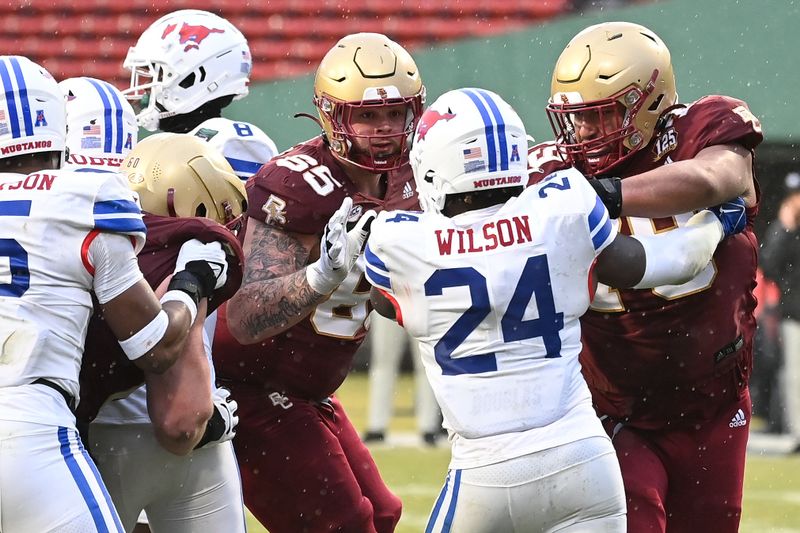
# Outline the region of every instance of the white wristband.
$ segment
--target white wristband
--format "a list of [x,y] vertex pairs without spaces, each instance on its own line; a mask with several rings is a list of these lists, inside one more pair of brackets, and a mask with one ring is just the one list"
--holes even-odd
[[162,304],[169,301],[178,301],[184,303],[187,307],[190,313],[191,319],[191,324],[194,324],[198,312],[196,303],[194,301],[186,292],[179,290],[169,290],[164,294],[160,300]]
[[135,360],[149,352],[163,337],[169,325],[169,320],[167,314],[161,309],[154,319],[135,334],[127,339],[118,341],[126,356],[131,360]]

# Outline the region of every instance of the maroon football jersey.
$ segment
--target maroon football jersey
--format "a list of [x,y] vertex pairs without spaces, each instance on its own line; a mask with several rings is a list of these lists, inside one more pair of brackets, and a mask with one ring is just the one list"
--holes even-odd
[[[349,370],[356,350],[366,336],[363,324],[369,311],[369,285],[364,276],[364,260],[362,255],[345,280],[327,300],[317,306],[307,318],[285,331],[260,343],[242,346],[233,338],[228,329],[224,306],[220,309],[214,344],[217,373],[220,378],[260,385],[268,385],[280,391],[311,399],[322,399],[333,393],[343,381]],[[388,174],[384,200],[360,193],[321,139],[317,137],[296,146],[267,163],[247,182],[248,200],[248,216],[290,232],[321,235],[329,218],[339,207],[346,196],[353,197],[354,211],[360,214],[368,210],[416,209],[418,205],[415,186],[409,165]]]
[[[227,283],[209,299],[209,313],[234,294],[241,284],[242,277],[243,253],[238,240],[228,229],[212,220],[204,218],[174,218],[145,214],[143,218],[147,229],[147,240],[138,257],[139,266],[150,286],[155,289],[173,272],[181,246],[188,240],[197,239],[205,243],[216,241],[222,242],[228,257]],[[78,419],[84,422],[92,421],[105,400],[113,395],[132,390],[144,382],[144,374],[125,355],[112,331],[104,324],[99,305],[95,304],[95,311],[89,323],[80,375],[80,403],[78,407]]]
[[[589,311],[581,318],[583,347],[581,358],[584,373],[599,412],[641,428],[658,428],[682,422],[689,423],[712,416],[721,400],[737,398],[745,387],[751,370],[755,299],[753,295],[758,245],[752,228],[760,196],[757,190],[757,203],[747,209],[747,229],[724,240],[717,249],[712,262],[695,278],[683,285],[641,290],[618,290],[600,284]],[[752,151],[763,139],[759,124],[742,101],[722,96],[707,96],[687,106],[679,106],[667,112],[668,119],[646,148],[611,172],[623,179],[676,161],[691,159],[701,150],[711,145],[738,144]],[[645,235],[670,230],[686,223],[691,213],[656,219],[622,217],[619,231],[628,234]],[[529,150],[530,182],[536,182],[564,165],[557,156],[552,143],[545,143]]]

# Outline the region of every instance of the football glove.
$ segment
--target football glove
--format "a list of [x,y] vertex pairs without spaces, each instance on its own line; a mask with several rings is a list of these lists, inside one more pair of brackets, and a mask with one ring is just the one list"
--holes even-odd
[[713,207],[707,208],[715,215],[722,225],[724,236],[725,237],[741,232],[745,229],[747,220],[745,211],[746,207],[743,197],[737,197],[732,200],[725,202]]
[[607,178],[598,178],[588,179],[589,184],[594,188],[597,194],[609,212],[609,217],[613,219],[619,218],[622,208],[622,202],[621,179],[617,177],[611,177]]
[[369,234],[370,225],[376,214],[372,209],[364,213],[351,230],[347,232],[347,224],[353,203],[351,197],[346,197],[340,207],[331,217],[325,227],[320,243],[320,256],[318,260],[308,265],[306,269],[306,276],[309,285],[315,292],[325,295],[332,293],[344,280],[355,263]]
[[224,286],[227,280],[227,266],[226,256],[219,241],[206,244],[196,239],[192,239],[182,245],[178,255],[174,272],[177,273],[185,270],[195,275],[199,281],[205,297],[210,296],[214,291]]
[[214,406],[214,411],[207,424],[205,433],[195,448],[196,449],[204,447],[210,444],[217,444],[233,439],[236,433],[236,428],[239,418],[234,414],[238,408],[238,403],[234,400],[230,398],[230,391],[225,388],[221,387],[216,389],[212,395],[212,399]]

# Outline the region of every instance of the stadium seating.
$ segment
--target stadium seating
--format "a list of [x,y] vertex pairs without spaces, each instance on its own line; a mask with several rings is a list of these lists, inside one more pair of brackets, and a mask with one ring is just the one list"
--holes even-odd
[[571,10],[570,0],[506,0],[502,2],[487,2],[483,0],[443,0],[437,3],[418,0],[308,0],[172,0],[156,3],[151,0],[87,0],[69,3],[46,0],[22,0],[0,3],[0,53],[17,53],[21,51],[46,67],[59,79],[83,75],[103,78],[121,87],[128,86],[128,75],[121,65],[128,49],[148,25],[163,14],[180,9],[204,9],[224,16],[243,31],[250,44],[254,60],[253,80],[258,81],[298,75],[313,71],[322,55],[343,35],[358,31],[376,31],[384,33],[411,49],[433,43],[500,33],[536,23]]

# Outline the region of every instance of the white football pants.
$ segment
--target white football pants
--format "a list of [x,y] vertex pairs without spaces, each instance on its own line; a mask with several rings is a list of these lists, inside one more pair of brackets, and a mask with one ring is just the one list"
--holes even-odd
[[581,533],[586,532],[621,533],[626,531],[626,512],[624,488],[617,458],[609,439],[594,437],[484,467],[449,471],[443,488],[430,515],[426,533]]
[[142,510],[146,511],[152,533],[176,533],[211,532],[244,533],[246,529],[240,477],[231,441],[202,448],[182,457],[169,453],[159,445],[149,424],[136,424],[118,425],[94,423],[90,425],[89,438],[92,452],[126,531],[133,529]]
[[124,531],[111,499],[95,466],[85,450],[74,425],[74,417],[59,394],[43,386],[36,386],[43,401],[42,407],[55,414],[62,410],[64,426],[57,426],[5,420],[0,420],[0,528],[3,533],[63,532],[76,533],[120,533]]

